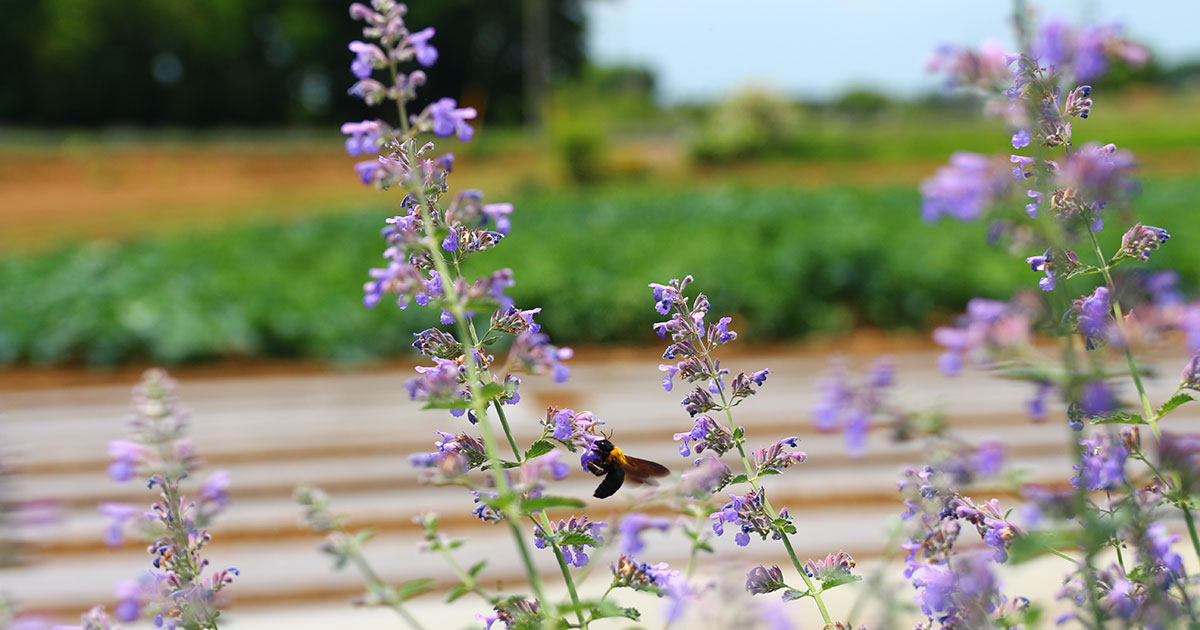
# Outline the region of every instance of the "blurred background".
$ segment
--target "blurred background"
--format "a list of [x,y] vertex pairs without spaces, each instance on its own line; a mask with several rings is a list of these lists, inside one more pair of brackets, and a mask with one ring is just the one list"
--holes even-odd
[[[295,482],[312,480],[343,489],[364,522],[383,520],[395,527],[399,550],[416,534],[401,503],[421,492],[400,455],[424,449],[440,419],[412,419],[400,382],[410,373],[412,333],[432,323],[427,313],[361,306],[361,285],[383,249],[378,230],[400,199],[359,185],[337,126],[379,115],[345,93],[352,80],[347,42],[360,36],[343,3],[318,0],[0,0],[0,365],[0,432],[22,501],[49,500],[60,511],[9,537],[23,541],[1,583],[36,609],[63,615],[106,597],[114,571],[83,571],[117,557],[101,548],[95,501],[120,496],[103,478],[105,440],[118,434],[127,389],[146,365],[168,365],[196,398],[198,443],[214,464],[235,468],[233,494],[251,505],[225,533],[248,548],[296,525],[287,496]],[[697,0],[444,0],[411,3],[408,24],[435,26],[439,58],[421,98],[452,97],[482,112],[474,143],[438,142],[458,156],[450,186],[483,189],[487,200],[514,202],[513,231],[500,248],[472,260],[478,268],[513,267],[517,305],[544,308],[538,319],[556,342],[578,348],[578,372],[611,384],[624,402],[587,388],[534,390],[532,415],[549,403],[663,419],[636,439],[672,458],[668,435],[687,422],[658,387],[648,283],[692,273],[719,312],[732,314],[750,361],[788,351],[800,396],[815,396],[814,380],[834,348],[865,357],[894,351],[934,382],[927,330],[950,319],[973,296],[1007,297],[1032,283],[1029,269],[984,244],[983,226],[919,221],[917,185],[957,150],[1006,151],[1010,129],[982,115],[979,98],[946,92],[924,64],[941,43],[977,46],[989,38],[1013,49],[1004,2],[968,7],[952,1],[811,3]],[[1200,238],[1191,211],[1200,191],[1200,44],[1200,4],[1064,0],[1040,3],[1043,12],[1080,24],[1120,21],[1153,55],[1140,68],[1118,66],[1095,85],[1093,117],[1076,127],[1076,140],[1114,142],[1138,155],[1145,190],[1135,203],[1146,224],[1169,225],[1179,244]],[[253,590],[246,600],[266,606],[316,593],[344,599],[353,580]],[[780,399],[756,421],[789,434],[808,431],[807,400]],[[854,485],[847,510],[890,509],[887,479],[902,456],[877,461],[883,486]],[[1166,247],[1150,264],[1180,270],[1185,288],[1200,279],[1200,247]],[[309,540],[296,530],[294,543],[318,576],[326,573]],[[63,597],[56,576],[82,573],[76,593]],[[351,464],[367,454],[379,460],[369,471]],[[1002,399],[990,413],[1019,408],[1019,400]],[[130,546],[121,556],[137,567],[141,552]],[[43,588],[22,578],[41,570]],[[203,410],[219,418],[205,429]]]

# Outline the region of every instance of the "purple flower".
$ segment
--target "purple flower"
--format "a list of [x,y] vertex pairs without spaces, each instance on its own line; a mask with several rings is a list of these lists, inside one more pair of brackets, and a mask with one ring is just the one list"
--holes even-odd
[[921,217],[929,223],[943,216],[947,216],[963,221],[978,219],[992,202],[1007,192],[1009,184],[989,157],[978,154],[960,151],[951,156],[949,165],[942,167],[932,176],[923,181],[920,188],[922,194]]
[[1052,261],[1052,250],[1048,250],[1042,255],[1027,257],[1025,260],[1030,266],[1033,271],[1045,272],[1045,277],[1039,280],[1039,287],[1044,291],[1051,291],[1055,289],[1057,284],[1055,267]]
[[712,451],[719,456],[736,447],[732,432],[726,425],[718,422],[708,415],[702,415],[697,417],[691,430],[687,432],[674,434],[673,439],[682,442],[679,448],[680,455],[685,457],[690,456],[693,449],[698,454],[706,450]]
[[142,512],[138,508],[128,504],[111,502],[104,502],[99,505],[99,510],[102,514],[110,519],[109,525],[105,530],[103,538],[106,545],[112,548],[120,547],[124,540],[124,531],[126,524],[134,519]]
[[1098,286],[1090,296],[1075,300],[1074,307],[1077,313],[1077,330],[1084,335],[1089,349],[1094,349],[1096,342],[1106,340],[1110,323],[1109,313],[1111,309],[1109,298],[1109,289],[1105,286]]
[[1065,106],[1065,114],[1075,116],[1084,119],[1089,117],[1093,102],[1090,98],[1091,86],[1087,85],[1080,85],[1073,90],[1068,96]]
[[1031,144],[1031,137],[1030,133],[1027,129],[1023,128],[1012,136],[1011,142],[1013,149],[1020,149]]
[[495,223],[497,232],[507,235],[511,228],[511,221],[509,217],[513,211],[513,205],[510,203],[496,203],[492,204],[486,204],[481,207],[482,213],[490,220]]
[[[461,369],[455,361],[433,357],[435,366],[418,366],[414,369],[423,376],[407,380],[404,385],[409,392],[411,400],[423,400],[427,401],[461,399],[460,386]],[[463,407],[467,407],[467,402],[463,400]]]
[[[358,123],[346,122],[341,127],[341,132],[349,136],[345,142],[346,151],[350,156],[371,155],[378,153],[381,140],[381,126],[378,120],[364,120]],[[378,168],[378,162],[360,162],[359,165],[371,164]],[[370,183],[360,170],[360,176],[363,176],[363,184]]]
[[413,46],[416,58],[419,63],[426,67],[431,67],[438,60],[438,52],[435,47],[429,44],[429,40],[434,36],[435,30],[432,26],[408,35],[408,43]]
[[455,99],[444,97],[429,105],[426,110],[432,124],[432,131],[436,136],[445,137],[456,135],[461,142],[469,142],[475,132],[466,121],[476,119],[477,113],[473,107],[458,108]]
[[[581,534],[592,538],[595,542],[582,545],[565,545],[561,546],[564,557],[569,564],[578,568],[585,567],[589,560],[585,547],[594,547],[604,542],[600,532],[608,524],[604,522],[592,522],[587,515],[582,516],[572,516],[568,519],[561,519],[556,523],[551,522],[550,538],[555,539],[565,533]],[[539,528],[534,533],[534,543],[537,548],[544,550],[548,545],[547,533]]]
[[153,587],[153,577],[147,574],[146,579],[139,581],[119,581],[113,589],[118,601],[114,606],[114,615],[120,622],[136,622],[140,617],[149,597],[153,594],[151,587]]
[[1010,156],[1010,162],[1016,165],[1011,170],[1014,180],[1020,180],[1032,177],[1032,172],[1031,168],[1034,162],[1033,158],[1014,154]]
[[516,362],[526,371],[534,374],[549,371],[555,383],[564,383],[570,378],[570,369],[563,363],[573,357],[573,349],[564,347],[558,347],[551,344],[548,336],[543,333],[526,330],[518,334],[513,343],[510,353],[510,361]]
[[1029,218],[1037,218],[1039,205],[1042,199],[1042,195],[1040,192],[1033,190],[1027,190],[1026,194],[1032,201],[1024,207]]
[[773,566],[769,569],[762,565],[757,565],[747,573],[746,588],[747,592],[754,594],[764,594],[779,590],[787,586],[783,581],[782,572],[778,566]]
[[1122,240],[1122,246],[1119,253],[1132,258],[1139,258],[1144,261],[1148,260],[1151,252],[1157,249],[1171,237],[1165,229],[1150,226],[1146,226],[1141,223],[1137,223],[1124,234]]
[[670,522],[664,518],[655,518],[639,512],[631,512],[622,519],[619,528],[621,539],[620,546],[622,554],[633,556],[641,552],[645,546],[640,535],[645,531],[651,529],[666,532],[670,527]]
[[375,67],[381,67],[387,63],[387,59],[384,53],[377,45],[369,44],[359,41],[352,41],[349,45],[349,50],[357,55],[351,66],[352,73],[359,79],[365,79],[371,76]]
[[108,470],[109,477],[115,482],[124,482],[136,477],[139,465],[146,455],[146,449],[143,445],[126,440],[113,440],[108,443],[108,453],[113,460],[110,464]]
[[1087,383],[1083,388],[1080,394],[1079,404],[1084,413],[1090,416],[1099,416],[1111,412],[1116,406],[1115,398],[1111,390],[1104,381],[1097,380]]
[[1119,440],[1114,440],[1110,435],[1100,435],[1095,440],[1081,439],[1079,444],[1082,446],[1081,463],[1072,467],[1079,473],[1069,480],[1073,487],[1090,491],[1109,490],[1125,484],[1124,466],[1129,452]]
[[666,364],[659,364],[659,370],[667,373],[663,378],[662,385],[666,391],[671,391],[673,387],[673,378],[679,369],[676,365]]
[[733,477],[730,468],[718,459],[711,457],[706,457],[697,459],[692,470],[682,473],[677,491],[682,495],[697,498],[706,498],[725,485]]
[[1179,535],[1169,533],[1163,523],[1154,523],[1146,532],[1147,541],[1146,552],[1156,566],[1160,566],[1173,573],[1177,577],[1181,577],[1185,574],[1182,557],[1177,553],[1171,550],[1171,545],[1180,539]]
[[224,470],[217,470],[212,473],[197,492],[197,497],[200,503],[204,504],[211,514],[221,511],[230,503],[229,487],[231,479],[229,473]]
[[[750,533],[759,534],[764,540],[769,536],[779,540],[781,535],[775,522],[766,510],[764,501],[765,489],[747,491],[745,496],[729,495],[731,501],[723,506],[721,510],[710,515],[714,532],[719,536],[723,535],[725,523],[737,526],[738,532],[735,536],[735,543],[740,546],[747,546],[751,540]],[[790,522],[786,508],[779,510],[778,518],[782,522]]]

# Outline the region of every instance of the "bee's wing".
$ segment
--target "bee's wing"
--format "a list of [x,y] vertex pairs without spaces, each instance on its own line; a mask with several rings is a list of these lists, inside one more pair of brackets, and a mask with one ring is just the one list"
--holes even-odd
[[639,483],[646,483],[649,478],[666,476],[670,474],[670,470],[658,463],[626,455],[624,463],[622,467],[631,479],[636,478],[640,479]]
[[593,496],[597,498],[606,498],[613,495],[622,485],[625,479],[625,473],[620,466],[612,466],[601,483],[596,489]]

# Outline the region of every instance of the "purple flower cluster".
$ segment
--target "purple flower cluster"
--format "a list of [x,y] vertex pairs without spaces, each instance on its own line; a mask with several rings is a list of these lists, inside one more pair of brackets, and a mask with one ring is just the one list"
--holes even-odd
[[873,421],[898,422],[904,416],[890,404],[889,392],[894,380],[894,364],[891,358],[883,357],[876,361],[866,376],[855,380],[842,361],[835,362],[819,383],[821,394],[812,411],[814,424],[819,431],[825,432],[844,431],[847,450],[852,457],[859,457],[865,454],[866,436]]
[[410,456],[410,462],[413,466],[434,470],[443,477],[447,478],[461,475],[484,464],[488,460],[483,442],[477,438],[466,434],[454,434],[436,430],[442,439],[436,443],[437,451],[428,453],[418,453]]
[[851,574],[856,564],[851,555],[843,551],[829,554],[823,559],[805,561],[804,566],[805,572],[821,584],[839,583],[845,581]]
[[1110,299],[1110,292],[1107,286],[1099,286],[1088,296],[1074,300],[1073,310],[1076,316],[1076,329],[1084,336],[1088,349],[1092,349],[1109,338],[1109,332],[1112,321],[1110,314],[1112,310]]
[[1010,542],[1020,533],[1016,526],[1008,522],[1006,516],[1001,512],[998,499],[992,499],[976,506],[968,496],[956,496],[952,504],[957,518],[963,519],[975,525],[980,536],[986,545],[994,549],[993,559],[1000,564],[1007,560],[1007,549]]
[[1030,337],[1030,320],[1020,307],[1009,303],[981,298],[974,298],[968,302],[966,313],[957,320],[953,327],[938,327],[933,334],[933,340],[947,349],[938,360],[939,367],[944,374],[951,376],[958,374],[962,368],[964,358],[969,357],[982,367],[987,367],[995,362],[1018,354],[1028,346]]
[[960,151],[953,154],[947,166],[943,166],[932,176],[922,182],[920,188],[922,197],[921,218],[931,223],[944,216],[963,221],[969,221],[979,218],[993,203],[1009,194],[1011,183],[1007,168],[996,160],[980,154]]
[[590,462],[599,461],[593,445],[604,437],[600,432],[600,426],[606,424],[588,411],[575,412],[571,409],[560,409],[556,407],[549,407],[545,416],[540,421],[543,428],[543,435],[551,437],[565,446],[573,452],[582,450],[581,461],[581,468],[586,471]]
[[746,587],[746,591],[752,594],[764,594],[776,591],[788,587],[783,581],[782,572],[778,566],[772,566],[769,569],[762,565],[758,565],[751,569],[747,574]]
[[718,422],[708,415],[702,415],[695,418],[694,424],[691,430],[687,432],[674,434],[674,441],[681,441],[679,448],[680,455],[686,457],[691,455],[693,450],[698,454],[708,450],[719,456],[733,449],[736,445],[732,431],[725,425]]
[[1038,62],[1057,74],[1085,81],[1099,78],[1107,72],[1112,60],[1118,59],[1127,64],[1136,66],[1144,64],[1148,59],[1148,52],[1144,47],[1125,38],[1120,26],[1112,24],[1074,28],[1056,17],[1046,21],[1039,30],[1033,42],[1033,53]]
[[681,474],[680,481],[676,491],[681,495],[696,498],[706,498],[727,485],[733,477],[732,472],[729,467],[720,460],[713,457],[705,457],[696,459],[693,469]]
[[780,510],[777,517],[772,518],[765,505],[765,489],[750,490],[743,496],[729,495],[731,500],[718,511],[710,515],[714,532],[719,536],[724,534],[726,524],[732,525],[739,531],[735,536],[735,542],[740,546],[747,546],[751,540],[750,533],[758,534],[764,541],[769,536],[779,540],[787,528],[792,526],[786,507]]
[[139,475],[148,478],[148,488],[159,490],[159,497],[147,512],[127,504],[102,503],[99,510],[111,520],[103,538],[110,547],[121,545],[128,524],[136,522],[154,540],[147,549],[153,558],[153,569],[139,581],[118,584],[116,616],[120,621],[136,621],[147,606],[157,609],[155,624],[160,627],[215,628],[216,597],[239,572],[231,568],[204,575],[208,562],[201,553],[212,537],[204,528],[229,504],[229,473],[217,470],[197,489],[194,501],[183,494],[182,481],[195,472],[199,461],[187,436],[188,414],[177,404],[175,384],[162,370],[149,370],[135,391],[128,426],[132,440],[115,440],[108,445],[113,460],[109,468],[110,477],[121,483]]
[[1080,439],[1081,451],[1080,463],[1072,467],[1079,473],[1071,477],[1070,482],[1073,487],[1089,491],[1116,489],[1126,484],[1125,464],[1130,452],[1120,439],[1108,434],[1101,434],[1092,439]]
[[1121,248],[1119,254],[1145,261],[1149,259],[1151,252],[1156,250],[1171,237],[1165,229],[1150,226],[1146,226],[1139,222],[1132,227],[1123,235]]
[[[671,360],[680,359],[676,363],[660,365],[659,369],[666,373],[663,379],[663,388],[671,392],[675,376],[689,383],[704,382],[704,387],[697,386],[681,403],[691,416],[715,409],[726,410],[739,403],[763,385],[769,373],[766,369],[747,375],[743,372],[734,377],[731,391],[727,390],[727,377],[729,371],[720,367],[720,361],[711,356],[713,349],[737,339],[737,333],[728,328],[732,318],[722,317],[715,324],[707,325],[704,320],[711,305],[704,294],[699,294],[692,301],[683,294],[693,277],[687,276],[683,280],[673,279],[667,284],[650,283],[657,313],[670,316],[669,320],[654,324],[653,329],[664,340],[669,332],[672,343],[663,353],[663,358]],[[720,397],[719,403],[713,396]]]
[[586,547],[596,547],[604,542],[600,532],[607,526],[607,522],[592,522],[587,515],[577,516],[573,515],[568,519],[561,519],[556,523],[551,521],[551,531],[547,532],[540,529],[535,531],[534,543],[537,548],[544,549],[549,545],[550,541],[559,542],[566,561],[573,566],[581,568],[587,565],[589,558],[586,552]]
[[788,437],[766,447],[755,449],[752,453],[752,461],[754,465],[754,469],[759,474],[766,470],[781,471],[795,464],[803,463],[807,458],[807,454],[801,451],[786,452],[784,447],[796,448],[799,440],[795,437]]

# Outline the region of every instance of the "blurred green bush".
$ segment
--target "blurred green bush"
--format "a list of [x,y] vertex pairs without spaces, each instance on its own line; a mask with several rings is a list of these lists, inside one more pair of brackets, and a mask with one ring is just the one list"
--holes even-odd
[[[647,184],[544,194],[516,200],[513,232],[498,248],[470,259],[469,272],[509,265],[518,280],[511,292],[520,307],[544,307],[539,320],[558,343],[651,342],[655,318],[646,284],[692,273],[719,313],[735,315],[735,327],[749,340],[795,339],[816,332],[844,332],[858,326],[919,327],[948,318],[976,294],[1007,298],[1015,289],[1035,287],[1037,277],[1021,260],[984,245],[982,224],[920,223],[917,193],[909,188],[827,189],[725,187],[664,191]],[[433,324],[433,314],[415,307],[402,312],[386,302],[369,311],[359,303],[367,268],[382,263],[379,231],[387,210],[374,206],[343,215],[241,227],[126,243],[98,243],[0,260],[0,362],[112,364],[135,357],[170,363],[233,356],[312,357],[344,363],[406,352],[414,332]],[[1137,206],[1144,222],[1168,228],[1175,237],[1153,257],[1152,265],[1183,270],[1184,287],[1194,286],[1200,268],[1199,225],[1190,219],[1200,179],[1148,182]],[[1117,245],[1120,221],[1113,220],[1104,234],[1109,252]]]

